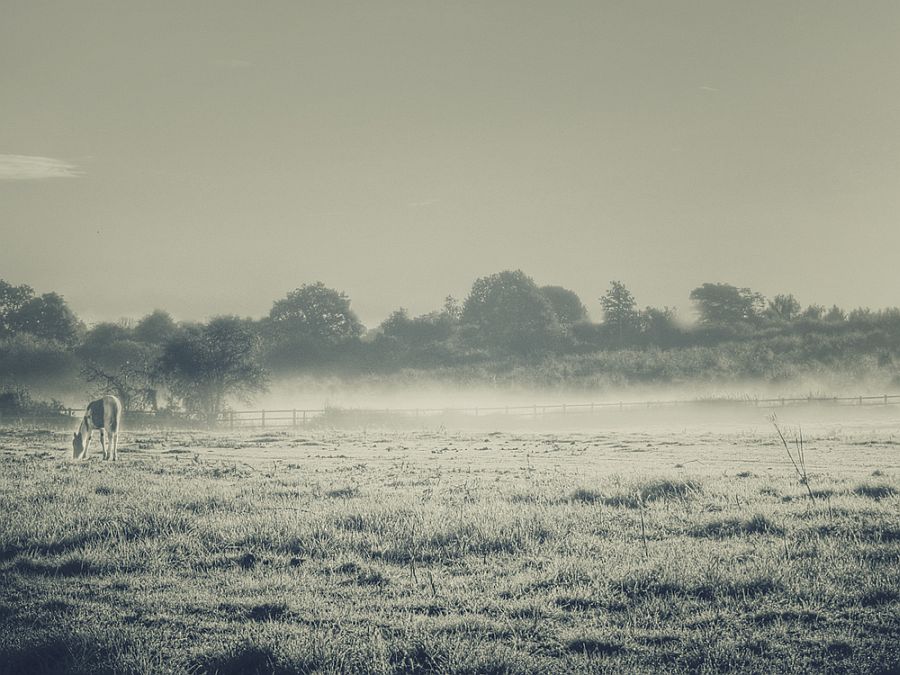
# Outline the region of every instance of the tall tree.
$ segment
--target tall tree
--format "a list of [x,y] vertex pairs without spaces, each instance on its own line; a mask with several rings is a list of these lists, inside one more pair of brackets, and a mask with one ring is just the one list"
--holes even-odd
[[350,301],[346,294],[327,287],[321,282],[301,286],[274,303],[264,324],[265,332],[270,342],[270,357],[281,365],[307,363],[321,359],[333,353],[336,348],[357,340],[365,330],[350,306]]
[[811,304],[802,312],[801,317],[806,319],[821,320],[825,315],[826,310],[824,306],[816,304]]
[[21,309],[23,305],[34,297],[34,291],[30,286],[24,285],[14,286],[4,280],[0,279],[0,337],[11,334],[14,330],[14,326],[10,322]]
[[157,309],[140,319],[133,330],[134,339],[140,342],[158,345],[162,345],[172,338],[178,329],[177,325],[168,312]]
[[379,327],[381,335],[395,339],[408,346],[415,347],[441,341],[447,339],[452,332],[454,321],[452,316],[446,312],[433,312],[413,318],[409,316],[407,310],[401,307],[390,315]]
[[464,303],[461,321],[473,330],[475,340],[486,346],[500,350],[524,354],[540,351],[554,346],[563,333],[551,304],[532,279],[519,270],[502,272],[477,279]]
[[457,322],[460,320],[462,313],[462,307],[457,299],[451,295],[446,295],[442,311],[442,313],[448,317],[452,322]]
[[82,362],[81,375],[91,385],[95,395],[113,394],[118,396],[126,410],[156,408],[156,390],[152,381],[155,361],[159,356],[162,346],[137,341],[133,330],[122,323],[99,323],[87,331],[76,351]]
[[604,312],[604,323],[610,334],[621,342],[633,337],[638,333],[640,326],[640,315],[636,308],[635,298],[623,283],[619,281],[612,281],[609,290],[599,299]]
[[679,334],[679,330],[676,321],[676,312],[674,308],[664,307],[662,309],[648,306],[645,310],[640,312],[640,330],[645,339],[652,344],[663,346],[668,346],[676,340]]
[[759,317],[765,301],[762,295],[754,292],[747,288],[740,288],[724,283],[705,283],[691,291],[690,298],[695,304],[700,316],[700,322],[707,325],[722,324],[730,324],[751,321]]
[[259,360],[259,339],[257,333],[248,322],[232,316],[214,318],[207,324],[186,329],[172,338],[165,346],[158,364],[158,373],[172,394],[188,412],[202,416],[210,424],[214,423],[230,399],[250,400],[253,395],[266,390],[268,377]]
[[44,339],[56,341],[68,345],[74,344],[77,336],[79,324],[77,319],[60,294],[50,292],[30,299],[23,303],[8,319],[10,327],[13,332],[25,332]]
[[540,291],[549,302],[555,313],[560,324],[564,326],[569,326],[587,319],[587,310],[578,295],[574,292],[562,286],[541,286]]
[[799,314],[801,309],[801,305],[792,294],[779,294],[769,301],[766,314],[772,318],[784,321],[793,321]]
[[845,311],[837,305],[833,305],[828,311],[825,317],[826,321],[838,323],[846,320],[847,316]]

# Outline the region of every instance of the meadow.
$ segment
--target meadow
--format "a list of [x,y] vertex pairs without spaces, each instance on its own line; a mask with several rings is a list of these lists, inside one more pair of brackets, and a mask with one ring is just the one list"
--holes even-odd
[[385,673],[898,672],[900,657],[900,440],[896,424],[804,426],[809,491],[799,480],[771,426],[761,419],[753,424],[561,430],[449,430],[444,428],[212,432],[139,430],[122,434],[119,463],[103,462],[95,445],[89,462],[71,462],[70,432],[0,429],[0,673]]

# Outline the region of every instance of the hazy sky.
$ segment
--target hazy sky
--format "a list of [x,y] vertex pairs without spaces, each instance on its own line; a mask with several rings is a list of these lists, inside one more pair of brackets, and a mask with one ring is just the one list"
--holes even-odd
[[900,303],[900,2],[769,1],[471,2],[121,2],[0,0],[0,278],[62,293],[81,316],[90,320],[139,316],[159,306],[186,320],[224,313],[259,316],[288,291],[315,279],[347,292],[363,321],[372,327],[400,304],[417,314],[439,307],[448,292],[463,298],[476,276],[519,267],[541,282],[575,289],[599,319],[597,298],[614,278],[626,282],[642,305],[675,305],[688,315],[690,290],[704,281],[726,281],[770,294],[793,291],[803,303],[885,306]]

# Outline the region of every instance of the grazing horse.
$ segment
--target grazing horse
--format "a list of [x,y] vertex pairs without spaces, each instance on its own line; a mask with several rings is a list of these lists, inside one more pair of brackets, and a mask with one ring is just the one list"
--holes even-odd
[[[104,459],[117,460],[117,442],[122,413],[122,406],[119,400],[114,396],[107,395],[88,404],[79,429],[74,435],[73,442],[73,459],[89,458],[89,449],[94,429],[100,429],[100,441]],[[106,436],[106,444],[104,444],[104,432]]]

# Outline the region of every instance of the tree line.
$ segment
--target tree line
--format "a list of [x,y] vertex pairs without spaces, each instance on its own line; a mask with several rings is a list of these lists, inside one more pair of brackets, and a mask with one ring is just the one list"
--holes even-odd
[[157,310],[136,321],[104,322],[86,327],[57,292],[37,295],[31,287],[0,281],[0,387],[34,383],[46,385],[61,380],[87,384],[98,392],[116,393],[129,409],[155,409],[160,406],[159,391],[165,391],[167,404],[197,416],[213,418],[236,398],[248,398],[265,389],[269,377],[309,372],[349,374],[394,372],[404,369],[450,369],[500,361],[519,363],[618,350],[674,350],[695,347],[796,338],[822,352],[858,349],[876,350],[883,361],[892,363],[900,344],[900,309],[846,311],[814,305],[803,308],[792,294],[780,294],[768,299],[753,290],[724,283],[706,283],[689,292],[698,317],[695,323],[684,322],[671,307],[641,307],[624,283],[615,280],[599,297],[603,318],[594,323],[577,293],[560,286],[540,286],[521,270],[504,271],[477,279],[464,301],[448,296],[440,309],[415,317],[400,307],[375,328],[368,331],[357,317],[346,294],[317,282],[300,286],[274,302],[268,314],[260,319],[220,316],[206,322],[176,322],[166,311]]

